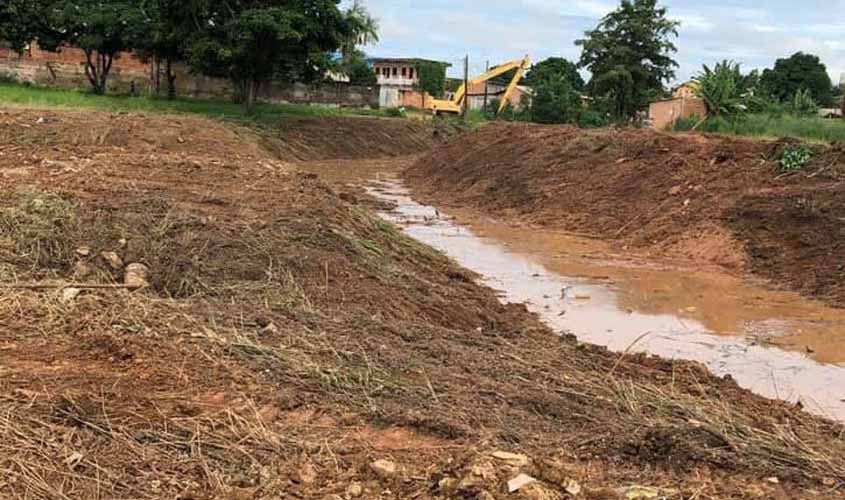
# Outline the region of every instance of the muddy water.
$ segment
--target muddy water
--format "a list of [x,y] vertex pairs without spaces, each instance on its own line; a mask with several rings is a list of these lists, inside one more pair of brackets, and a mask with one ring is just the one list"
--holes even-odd
[[364,185],[370,194],[397,207],[380,215],[402,227],[409,235],[440,250],[464,266],[481,274],[486,284],[499,291],[502,300],[525,304],[555,330],[574,333],[580,340],[622,351],[629,348],[671,358],[697,360],[707,365],[717,375],[730,374],[741,385],[768,397],[802,402],[810,412],[845,421],[845,363],[845,326],[845,311],[831,309],[791,293],[771,291],[760,284],[714,270],[685,269],[673,263],[659,262],[618,254],[603,243],[587,238],[535,229],[521,229],[457,212],[460,224],[431,207],[415,202],[396,176],[389,160],[349,170],[352,165],[324,164],[308,168],[334,182],[349,182]]

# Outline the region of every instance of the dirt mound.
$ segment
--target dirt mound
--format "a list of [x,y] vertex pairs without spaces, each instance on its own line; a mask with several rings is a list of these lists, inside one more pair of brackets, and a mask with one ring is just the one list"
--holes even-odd
[[[111,115],[55,113],[55,122],[39,122],[40,113],[20,111],[3,115],[0,202],[0,480],[0,498],[126,498],[238,499],[303,498],[511,498],[505,484],[522,472],[538,479],[516,494],[520,498],[564,498],[579,490],[585,498],[629,498],[642,491],[687,498],[839,498],[834,487],[845,480],[843,427],[806,415],[787,404],[763,400],[692,364],[639,356],[624,357],[553,335],[521,306],[500,304],[493,290],[476,285],[469,273],[343,198],[314,176],[295,172],[269,152],[231,138],[239,135],[214,122],[128,115],[136,130],[118,144],[74,139]],[[149,266],[151,287],[136,291],[90,287],[122,283],[126,266],[135,262]],[[178,138],[174,144],[148,144],[147,129]],[[186,128],[210,139],[194,151]]]
[[425,122],[402,119],[349,117],[319,118],[290,118],[281,123],[278,131],[272,130],[264,144],[281,157],[302,160],[363,159],[402,156],[419,153],[432,147],[436,142],[437,138],[433,127]]
[[669,135],[637,130],[582,131],[571,127],[496,124],[464,136],[449,146],[436,149],[405,174],[416,191],[438,203],[476,208],[523,223],[555,227],[617,241],[622,246],[736,268],[745,267],[780,284],[839,305],[845,305],[845,270],[841,265],[841,252],[845,244],[843,190],[845,171],[841,149],[817,147],[814,158],[804,171],[786,175],[780,173],[777,161],[787,144],[759,142],[735,138],[693,135]]

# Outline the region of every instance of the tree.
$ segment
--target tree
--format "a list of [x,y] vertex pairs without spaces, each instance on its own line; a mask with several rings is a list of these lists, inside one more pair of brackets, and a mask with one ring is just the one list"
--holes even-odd
[[377,84],[377,76],[371,66],[367,61],[366,54],[360,51],[356,51],[349,63],[344,65],[344,73],[349,77],[349,81],[351,85],[372,86]]
[[417,60],[414,65],[418,81],[415,89],[421,92],[429,94],[435,98],[442,98],[445,91],[446,81],[446,71],[447,67],[445,64],[433,61]]
[[731,61],[725,60],[716,64],[712,69],[704,64],[702,72],[695,76],[694,80],[697,84],[695,94],[703,100],[709,117],[731,116],[743,111],[748,108],[743,104],[743,100],[750,89],[745,87],[749,83],[740,71],[740,64]]
[[565,78],[576,92],[583,92],[585,85],[584,81],[578,70],[577,65],[563,58],[555,57],[551,57],[532,66],[526,75],[525,79],[527,84],[532,87],[551,78],[554,79]]
[[585,38],[575,42],[583,49],[579,64],[580,68],[587,68],[593,75],[588,87],[593,95],[610,97],[614,104],[613,113],[618,120],[629,120],[636,118],[638,112],[645,109],[650,99],[662,92],[665,83],[675,77],[674,68],[679,65],[670,57],[677,49],[670,39],[677,36],[678,21],[667,19],[667,8],[656,7],[657,0],[622,0],[620,7],[602,19],[596,29],[585,33]]
[[526,83],[534,90],[530,108],[532,121],[540,123],[577,123],[582,110],[581,94],[584,88],[584,82],[577,69],[576,65],[562,58],[553,57],[540,62],[533,66],[526,75]]
[[811,92],[807,89],[798,89],[792,99],[788,104],[789,110],[794,114],[800,116],[813,116],[818,114],[818,107],[812,96]]
[[820,60],[818,56],[799,52],[788,58],[777,60],[773,69],[764,69],[761,79],[761,84],[775,97],[785,103],[793,98],[798,90],[809,90],[815,100],[824,105],[828,106],[833,104],[832,95],[832,84],[826,67]]
[[235,83],[239,98],[248,110],[252,108],[261,84],[274,79],[284,81],[314,81],[322,77],[331,65],[329,54],[339,49],[347,26],[335,0],[232,0],[226,3],[207,1],[202,28],[189,45],[189,61],[193,69],[211,76],[228,77]]
[[47,6],[43,0],[6,0],[0,3],[0,39],[9,44],[12,49],[20,53],[47,28],[44,15]]
[[371,16],[361,0],[353,0],[352,4],[344,13],[344,20],[346,25],[341,47],[341,52],[345,66],[351,64],[355,57],[358,47],[369,45],[379,41],[379,25],[378,20]]
[[75,0],[54,3],[44,14],[47,18],[45,25],[36,34],[40,46],[46,50],[59,51],[66,45],[81,49],[86,57],[85,72],[96,94],[104,94],[107,90],[108,77],[114,61],[121,53],[131,49],[143,30],[143,16],[135,2],[128,0]]
[[[195,35],[200,12],[200,3],[196,0],[139,0],[138,4],[142,13],[143,30],[133,47],[137,55],[146,61],[151,61],[157,72],[161,61],[165,63],[165,76],[167,83],[168,96],[171,100],[176,94],[175,82],[176,78],[173,68],[174,62],[185,59],[187,42]],[[158,83],[158,74],[155,81]]]

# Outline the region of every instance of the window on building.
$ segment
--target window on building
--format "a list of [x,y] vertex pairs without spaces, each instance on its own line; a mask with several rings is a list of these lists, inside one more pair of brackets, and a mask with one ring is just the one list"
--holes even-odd
[[414,78],[414,68],[409,68],[409,78],[412,79]]
[[407,68],[405,67],[403,67],[401,71],[402,75],[403,78],[407,77]]
[[391,69],[394,77],[398,76],[398,69],[399,68],[395,67]]

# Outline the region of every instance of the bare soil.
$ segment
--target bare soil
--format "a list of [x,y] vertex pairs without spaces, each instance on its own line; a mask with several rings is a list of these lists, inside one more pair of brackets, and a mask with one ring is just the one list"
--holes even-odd
[[[591,499],[626,498],[839,498],[845,475],[844,427],[808,415],[791,406],[754,396],[728,379],[716,379],[698,365],[643,356],[624,356],[554,335],[520,305],[501,305],[493,291],[475,284],[473,276],[433,250],[407,238],[311,174],[303,174],[275,152],[286,150],[289,130],[279,137],[187,117],[17,110],[0,113],[0,403],[0,497],[58,499],[466,498]],[[131,262],[149,266],[151,287],[136,291],[80,287],[79,295],[62,288],[66,284],[119,284]],[[363,121],[353,155],[384,155],[382,134]],[[523,471],[539,481],[508,495],[505,483]],[[409,126],[412,137],[428,130],[421,124]],[[55,290],[24,287],[55,284]],[[336,124],[326,121],[326,137]]]
[[608,130],[584,131],[565,126],[540,126],[520,124],[496,124],[465,135],[447,147],[436,149],[407,171],[407,179],[420,195],[439,204],[472,208],[510,221],[564,229],[616,242],[620,248],[688,259],[703,265],[714,263],[735,270],[748,270],[777,284],[838,306],[845,306],[845,269],[841,260],[845,249],[845,152],[840,145],[814,147],[814,157],[803,171],[783,175],[777,162],[790,141],[766,142],[720,136],[670,135],[642,130]]

